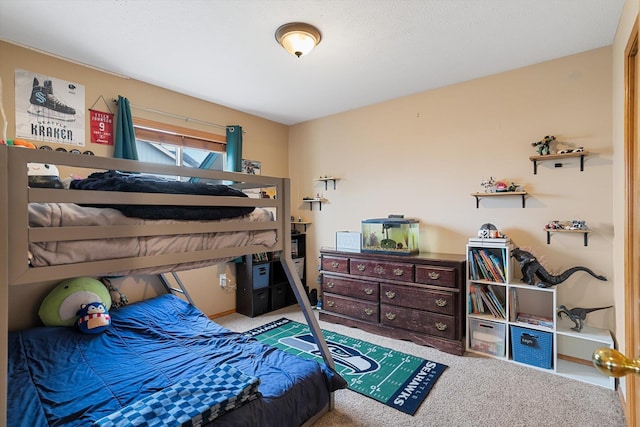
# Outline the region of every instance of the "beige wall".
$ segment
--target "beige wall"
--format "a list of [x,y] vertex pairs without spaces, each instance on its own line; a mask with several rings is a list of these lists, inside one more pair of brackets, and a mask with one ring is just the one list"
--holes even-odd
[[[613,164],[611,48],[605,48],[296,125],[291,128],[133,80],[117,77],[0,41],[0,75],[4,83],[3,100],[9,123],[9,134],[13,133],[13,74],[16,67],[84,84],[87,108],[101,95],[108,99],[124,95],[134,104],[222,124],[240,124],[245,130],[243,157],[263,161],[263,174],[291,176],[292,182],[293,214],[313,223],[308,229],[308,283],[313,286],[317,272],[318,247],[333,246],[336,230],[359,230],[361,220],[399,213],[421,220],[421,251],[464,253],[466,241],[485,222],[493,223],[520,245],[536,252],[554,273],[575,265],[585,265],[611,279],[601,283],[578,272],[558,288],[560,301],[571,306],[592,306],[613,303],[618,287],[614,278],[613,248],[612,177]],[[536,176],[528,157],[536,152],[530,143],[552,133],[569,146],[583,146],[593,154],[587,158],[584,172],[579,171],[577,161],[566,161],[563,168],[554,168],[552,163],[542,163]],[[183,275],[198,305],[209,315],[230,310],[235,306],[234,295],[217,288],[217,267]],[[480,180],[489,176],[524,185],[530,194],[523,210],[519,198],[483,199],[478,210],[470,193],[480,191]],[[591,228],[588,247],[583,247],[581,236],[555,235],[547,246],[543,225],[551,219],[584,219]],[[612,310],[591,314],[590,325],[620,329]],[[302,202],[303,197],[320,193],[329,200],[320,211]],[[326,175],[341,177],[335,190],[313,180]],[[155,292],[156,286],[130,286],[124,282],[126,293]],[[103,147],[87,143],[87,148],[102,156],[112,154]],[[134,110],[134,115],[158,120],[166,118]]]
[[[313,223],[309,229],[307,274],[312,284],[317,274],[318,247],[335,245],[335,232],[339,230],[360,231],[360,220],[398,214],[420,219],[420,251],[464,253],[468,237],[476,235],[482,223],[492,222],[518,245],[535,251],[550,271],[557,273],[569,267],[582,264],[609,278],[608,282],[599,281],[579,272],[558,287],[559,302],[571,306],[591,307],[613,304],[616,288],[622,285],[614,280],[613,261],[612,173],[613,159],[611,104],[612,91],[611,48],[608,47],[375,105],[292,126],[290,132],[290,167],[294,201],[321,192],[328,200],[320,211],[299,203],[297,214]],[[585,170],[580,173],[578,160],[565,161],[561,169],[548,162],[540,164],[536,176],[529,156],[536,152],[530,144],[546,135],[554,135],[569,147],[583,146],[592,153],[585,161]],[[523,185],[530,194],[523,210],[519,198],[482,199],[478,210],[470,193],[481,190],[480,181],[490,176]],[[586,248],[581,235],[573,234],[554,235],[549,246],[542,227],[553,219],[564,220],[582,219],[593,229]],[[616,329],[615,310],[607,310],[590,314],[589,325]],[[340,177],[336,190],[328,189],[313,179],[326,175]]]
[[[8,139],[12,139],[15,133],[14,92],[14,70],[18,68],[74,82],[85,86],[85,104],[87,109],[102,95],[107,101],[121,95],[129,99],[132,104],[191,118],[226,125],[238,124],[243,127],[243,158],[262,161],[262,175],[288,176],[288,127],[274,122],[218,105],[206,102],[132,79],[128,79],[102,72],[8,43],[0,41],[0,75],[3,85],[2,100],[8,123]],[[218,266],[180,274],[196,303],[204,312],[210,315],[235,309],[235,294],[223,291],[218,285],[218,270],[226,270],[234,282],[235,269],[232,264]],[[10,290],[12,298],[20,296],[21,306],[10,313],[16,324],[24,324],[37,309],[38,304],[50,285],[44,285]],[[161,289],[153,278],[137,277],[115,282],[134,300],[151,295]],[[143,111],[134,107],[132,115],[224,135],[224,129],[209,127]],[[99,156],[112,156],[113,147],[90,143],[88,116],[85,124],[87,144],[81,150],[91,150]],[[106,112],[106,107],[101,100],[94,108]],[[62,146],[68,149],[75,148],[61,144],[48,144],[55,147]],[[110,105],[111,111],[116,112],[115,105]]]

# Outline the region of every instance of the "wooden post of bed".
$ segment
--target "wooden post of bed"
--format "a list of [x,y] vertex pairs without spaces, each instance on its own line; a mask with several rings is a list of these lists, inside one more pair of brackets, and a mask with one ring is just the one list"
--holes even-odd
[[[327,366],[335,371],[335,364],[329,350],[317,320],[313,312],[302,283],[296,271],[291,254],[291,231],[290,210],[291,200],[282,200],[283,205],[282,207],[284,218],[283,223],[286,229],[283,232],[284,239],[283,246],[283,251],[281,255],[280,260],[289,282],[317,345]],[[284,195],[290,195],[290,181],[288,178],[284,180]]]
[[[7,370],[8,362],[8,300],[9,296],[8,291],[8,238],[8,217],[9,213],[8,200],[8,185],[0,185],[0,236],[4,236],[0,240],[0,326],[0,339],[3,344],[0,348],[0,425],[6,425],[7,398],[7,382],[8,374]],[[0,145],[0,183],[8,183],[8,159],[6,153],[7,145]]]

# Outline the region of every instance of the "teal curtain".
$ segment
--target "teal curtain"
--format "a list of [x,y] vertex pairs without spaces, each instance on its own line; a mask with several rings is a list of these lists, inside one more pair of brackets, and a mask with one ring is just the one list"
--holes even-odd
[[114,156],[116,158],[138,160],[135,135],[130,107],[128,99],[118,95],[118,111],[116,123],[115,137]]
[[226,132],[227,146],[226,150],[227,156],[226,166],[225,170],[232,172],[242,172],[242,130],[241,126],[235,125],[233,126],[226,126]]

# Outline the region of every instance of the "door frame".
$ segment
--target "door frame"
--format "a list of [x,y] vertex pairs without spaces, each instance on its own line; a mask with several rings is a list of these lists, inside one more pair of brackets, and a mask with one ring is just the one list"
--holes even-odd
[[[640,225],[638,204],[640,200],[638,193],[640,189],[639,156],[637,119],[639,114],[637,106],[640,88],[638,82],[640,69],[637,64],[638,58],[638,40],[639,26],[637,16],[625,49],[625,62],[624,66],[625,76],[624,137],[625,212],[624,249],[625,341],[625,351],[628,357],[635,358],[639,356],[640,340],[640,311],[640,264],[639,257]],[[640,397],[640,378],[634,374],[626,376],[626,417],[628,426],[637,426],[640,422],[640,406],[637,402]]]

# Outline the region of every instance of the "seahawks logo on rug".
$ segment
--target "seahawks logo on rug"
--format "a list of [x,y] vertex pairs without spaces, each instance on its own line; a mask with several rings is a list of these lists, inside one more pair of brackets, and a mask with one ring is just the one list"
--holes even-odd
[[[358,349],[326,340],[328,348],[335,362],[347,368],[351,369],[353,374],[360,374],[374,372],[379,369],[379,364],[371,358],[363,354]],[[321,353],[311,334],[307,334],[300,335],[282,338],[279,341],[280,343],[307,353],[317,356],[321,356]]]

